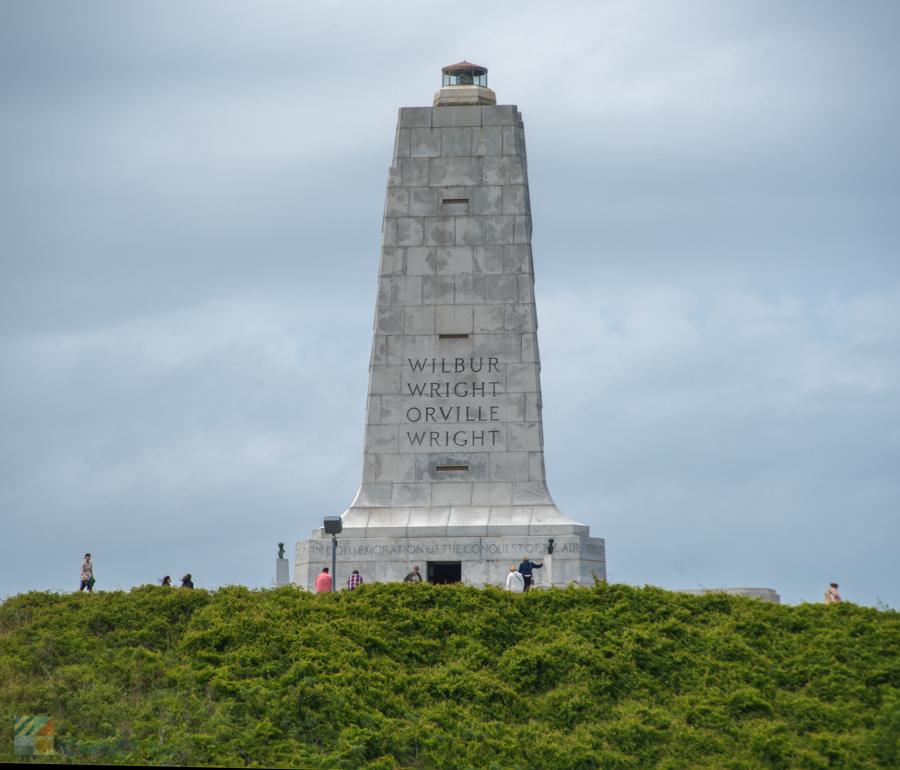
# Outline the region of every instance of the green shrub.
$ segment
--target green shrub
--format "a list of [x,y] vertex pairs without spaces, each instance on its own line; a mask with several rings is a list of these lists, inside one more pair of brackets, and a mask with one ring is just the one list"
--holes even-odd
[[337,768],[709,768],[898,768],[900,755],[900,615],[850,605],[785,607],[719,594],[696,597],[617,585],[533,591],[523,595],[461,586],[378,584],[320,597],[292,587],[254,591],[232,585],[211,593],[146,586],[123,592],[66,595],[34,592],[9,598],[0,607],[0,761],[13,761],[12,721],[15,713],[56,716],[56,745],[70,752],[50,760],[100,763]]

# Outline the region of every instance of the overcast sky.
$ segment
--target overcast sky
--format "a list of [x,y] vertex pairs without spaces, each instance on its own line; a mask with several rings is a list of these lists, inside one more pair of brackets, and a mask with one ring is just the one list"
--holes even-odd
[[786,602],[817,601],[832,580],[852,602],[900,606],[900,46],[900,4],[887,0],[853,3],[820,0],[507,2],[119,2],[0,0],[0,517],[0,596],[33,589],[77,589],[82,554],[92,551],[100,589],[121,588],[191,572],[199,586],[272,584],[278,541],[292,545],[351,503],[358,488],[385,187],[399,106],[430,106],[444,65],[464,59],[486,65],[500,104],[517,104],[525,121],[533,217],[548,483],[559,508],[606,540],[610,580],[675,588],[754,586],[775,588]]

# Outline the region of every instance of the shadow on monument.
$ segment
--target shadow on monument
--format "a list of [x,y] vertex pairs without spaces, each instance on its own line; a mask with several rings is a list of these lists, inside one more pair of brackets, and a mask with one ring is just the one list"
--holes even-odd
[[427,562],[427,578],[429,583],[436,584],[451,584],[461,582],[461,562]]

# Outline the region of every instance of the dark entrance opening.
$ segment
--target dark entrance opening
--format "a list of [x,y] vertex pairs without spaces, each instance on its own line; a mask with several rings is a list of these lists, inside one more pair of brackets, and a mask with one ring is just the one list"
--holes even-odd
[[461,582],[461,562],[427,562],[427,574],[428,582],[435,584],[449,584]]

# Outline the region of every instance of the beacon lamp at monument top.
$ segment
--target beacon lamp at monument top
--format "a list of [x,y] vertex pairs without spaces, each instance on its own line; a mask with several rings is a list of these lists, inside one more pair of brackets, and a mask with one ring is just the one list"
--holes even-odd
[[[531,215],[523,123],[516,105],[497,105],[494,92],[487,88],[487,68],[465,62],[443,68],[443,84],[431,107],[401,108],[388,178],[368,393],[361,486],[355,500],[344,514],[334,585],[343,585],[354,568],[369,582],[399,581],[419,564],[430,581],[504,585],[510,567],[526,557],[545,560],[545,569],[535,571],[536,585],[593,584],[593,577],[606,578],[604,540],[589,537],[589,528],[565,516],[554,504],[545,480],[541,410],[542,406],[531,241]],[[308,588],[333,556],[330,539],[321,527],[296,547],[294,582]],[[553,555],[547,558],[548,539],[554,538]]]
[[487,87],[487,69],[464,61],[443,68],[443,88],[435,94],[433,106],[468,105],[496,105],[496,94]]

